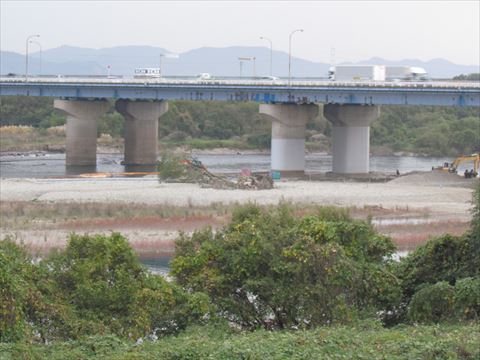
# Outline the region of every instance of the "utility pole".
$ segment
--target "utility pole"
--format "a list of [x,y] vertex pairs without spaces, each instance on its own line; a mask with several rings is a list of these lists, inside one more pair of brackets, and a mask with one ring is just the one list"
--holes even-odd
[[25,71],[25,79],[26,83],[28,80],[28,48],[30,40],[30,39],[35,38],[37,38],[41,36],[39,35],[31,35],[26,38],[26,54]]
[[288,84],[290,87],[291,77],[291,47],[292,35],[297,32],[302,32],[305,30],[301,29],[297,29],[297,30],[292,31],[289,36],[289,60],[288,77]]

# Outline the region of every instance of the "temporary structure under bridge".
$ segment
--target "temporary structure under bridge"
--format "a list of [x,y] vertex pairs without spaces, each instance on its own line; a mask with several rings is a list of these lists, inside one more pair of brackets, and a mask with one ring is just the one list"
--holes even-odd
[[205,187],[211,187],[219,189],[253,189],[257,190],[262,189],[273,189],[273,181],[270,175],[266,174],[259,174],[243,175],[239,176],[236,182],[228,179],[227,177],[210,172],[198,159],[184,159],[182,163],[200,174],[200,183]]
[[[184,166],[189,170],[195,174],[194,180],[190,179],[187,181],[200,183],[204,187],[212,187],[218,189],[253,189],[257,190],[264,189],[273,189],[273,178],[268,174],[255,173],[247,175],[240,175],[236,181],[233,181],[224,176],[210,172],[198,159],[183,159],[180,164]],[[102,178],[125,177],[141,177],[149,175],[158,175],[160,172],[121,172],[117,173],[109,172],[100,172],[96,173],[90,173],[80,174],[79,177],[86,178]],[[175,179],[168,179],[171,181]],[[182,180],[180,177],[178,180]]]

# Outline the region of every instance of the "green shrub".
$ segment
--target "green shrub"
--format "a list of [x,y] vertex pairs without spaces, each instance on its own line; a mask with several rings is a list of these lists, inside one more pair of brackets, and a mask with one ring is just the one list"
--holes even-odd
[[409,305],[408,316],[411,321],[425,323],[437,322],[452,318],[455,292],[454,287],[444,281],[431,285],[427,285],[415,293]]
[[454,309],[456,318],[462,320],[478,320],[480,317],[480,277],[471,277],[462,279],[455,284]]
[[142,286],[146,276],[145,271],[125,238],[114,232],[111,236],[97,235],[93,236],[72,234],[69,239],[66,250],[49,259],[49,264],[53,268],[52,275],[59,289],[62,293],[75,308],[83,318],[105,320],[113,317],[120,318],[128,315],[129,306]]
[[268,133],[258,134],[252,134],[247,136],[247,143],[251,145],[256,148],[262,149],[264,148],[269,149],[271,146],[271,132],[266,132]]
[[114,333],[122,337],[136,338],[152,333],[160,335],[173,333],[185,328],[188,324],[202,322],[210,317],[212,308],[207,296],[199,293],[188,293],[158,276],[150,274],[142,267],[126,239],[119,234],[115,233],[109,236],[101,235],[71,235],[65,250],[52,254],[38,264],[34,264],[24,250],[9,240],[0,241],[0,341],[13,341],[25,339],[44,341],[74,339],[87,335],[101,335]]
[[19,340],[25,335],[26,327],[26,320],[25,307],[31,282],[28,279],[28,274],[31,269],[29,265],[29,258],[24,250],[15,244],[9,237],[0,241],[0,342],[5,341]]
[[[108,332],[113,332],[124,337],[139,337],[153,331],[162,334],[172,333],[184,328],[189,322],[198,320],[210,311],[209,303],[197,301],[198,306],[193,313],[183,311],[196,299],[201,298],[200,294],[191,295],[186,293],[165,281],[162,277],[150,274],[142,267],[127,240],[116,232],[109,236],[99,235],[92,236],[72,234],[65,251],[45,261],[52,270],[51,275],[54,279],[58,290],[82,321],[77,327],[76,332],[83,333],[80,328],[88,334],[97,334],[102,327]],[[96,327],[93,332],[88,331]]]
[[282,205],[273,211],[263,210],[251,203],[235,210],[230,224],[222,230],[213,233],[211,229],[194,232],[191,236],[183,234],[177,239],[175,257],[171,263],[172,273],[180,284],[190,290],[207,293],[225,317],[243,327],[250,328],[261,326],[267,328],[313,327],[317,325],[353,320],[358,312],[367,309],[387,308],[398,300],[400,293],[397,280],[392,274],[385,259],[394,249],[389,239],[376,233],[369,224],[353,220],[329,221],[313,216],[297,219],[287,205]]
[[157,167],[158,173],[158,177],[160,182],[167,181],[190,182],[194,182],[201,178],[201,172],[192,167],[187,163],[192,161],[188,155],[184,153],[174,153],[166,151],[162,154],[161,159],[158,163]]
[[400,261],[398,271],[398,275],[402,282],[403,292],[407,302],[417,290],[425,284],[434,284],[441,281],[446,281],[454,284],[456,280],[470,276],[475,276],[479,271],[478,264],[480,264],[473,256],[477,250],[474,248],[475,244],[472,237],[467,234],[462,236],[453,236],[448,234],[430,240],[425,244],[421,246]]

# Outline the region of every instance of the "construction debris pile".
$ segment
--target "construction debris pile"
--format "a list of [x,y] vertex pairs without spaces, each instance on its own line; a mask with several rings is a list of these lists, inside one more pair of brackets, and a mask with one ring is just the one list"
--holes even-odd
[[219,189],[242,189],[261,190],[273,188],[273,178],[268,174],[257,174],[243,171],[236,181],[228,179],[227,177],[210,172],[199,160],[180,155],[172,154],[165,154],[162,158],[158,165],[158,174],[160,182],[184,182],[197,183],[204,187]]

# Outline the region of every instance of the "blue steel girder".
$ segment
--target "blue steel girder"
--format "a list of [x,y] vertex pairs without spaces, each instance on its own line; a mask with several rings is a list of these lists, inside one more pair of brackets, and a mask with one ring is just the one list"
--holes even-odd
[[0,82],[0,96],[22,95],[31,96],[46,96],[62,98],[77,98],[96,99],[105,98],[143,100],[163,100],[226,101],[245,102],[249,101],[265,103],[300,103],[352,104],[385,105],[423,105],[446,106],[475,106],[480,107],[480,88],[441,88],[429,87],[425,88],[386,86],[299,86],[251,85],[197,84],[113,83],[89,83],[81,82],[77,83],[53,82]]

